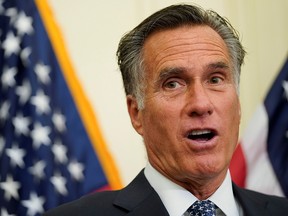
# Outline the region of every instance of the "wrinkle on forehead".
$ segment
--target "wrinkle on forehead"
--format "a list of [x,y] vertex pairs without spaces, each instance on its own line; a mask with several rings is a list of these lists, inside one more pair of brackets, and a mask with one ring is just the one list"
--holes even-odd
[[[230,60],[227,47],[225,43],[218,33],[211,28],[207,26],[184,26],[175,29],[169,30],[165,30],[157,32],[149,37],[146,41],[144,45],[144,58],[146,63],[148,63],[146,66],[154,71],[160,69],[162,64],[179,59],[180,60],[190,60],[187,56],[191,55],[198,54],[198,57],[217,56],[222,59],[223,62],[230,62]],[[155,64],[151,64],[152,61]]]

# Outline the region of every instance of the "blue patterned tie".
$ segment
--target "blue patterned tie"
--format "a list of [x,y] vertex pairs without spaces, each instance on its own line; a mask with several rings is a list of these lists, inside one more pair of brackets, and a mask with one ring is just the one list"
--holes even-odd
[[201,201],[198,200],[195,202],[188,208],[187,213],[189,213],[185,215],[196,216],[216,216],[216,205],[212,202],[209,200],[207,200]]

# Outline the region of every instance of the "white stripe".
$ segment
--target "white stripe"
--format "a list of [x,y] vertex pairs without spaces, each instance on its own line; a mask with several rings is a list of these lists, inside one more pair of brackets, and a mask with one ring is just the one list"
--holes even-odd
[[257,109],[249,125],[244,133],[243,139],[241,143],[246,160],[247,169],[246,182],[246,188],[258,191],[263,193],[276,195],[280,196],[284,196],[283,192],[278,182],[272,166],[268,157],[266,146],[268,130],[268,117],[264,106],[262,103]]

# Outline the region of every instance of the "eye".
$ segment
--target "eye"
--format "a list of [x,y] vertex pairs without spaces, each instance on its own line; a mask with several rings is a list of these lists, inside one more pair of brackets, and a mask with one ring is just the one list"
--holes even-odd
[[174,80],[172,81],[166,82],[164,85],[165,88],[171,89],[175,89],[180,87],[182,85],[180,83]]
[[210,78],[209,83],[214,84],[221,84],[219,83],[223,82],[223,78],[222,78],[218,76],[214,76]]

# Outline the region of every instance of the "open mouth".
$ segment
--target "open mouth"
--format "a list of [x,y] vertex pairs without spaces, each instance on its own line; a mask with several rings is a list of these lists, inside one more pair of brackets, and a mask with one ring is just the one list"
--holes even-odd
[[216,136],[216,135],[215,131],[206,129],[207,130],[194,130],[190,132],[189,133],[187,137],[192,140],[199,141],[208,141],[212,139],[212,138]]

